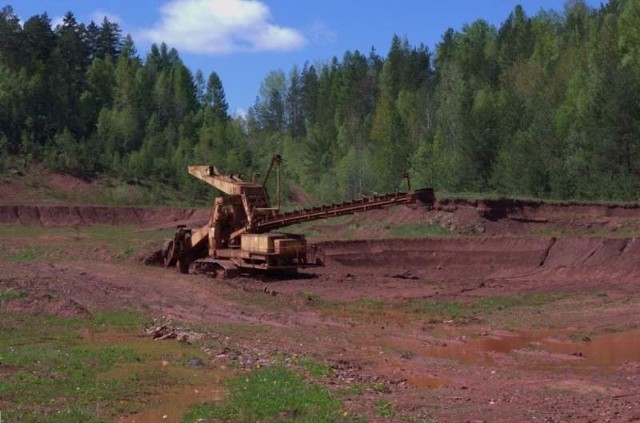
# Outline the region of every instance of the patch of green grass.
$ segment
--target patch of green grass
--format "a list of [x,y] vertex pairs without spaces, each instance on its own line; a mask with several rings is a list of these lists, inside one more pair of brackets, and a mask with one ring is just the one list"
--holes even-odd
[[482,298],[475,303],[473,307],[476,312],[484,315],[491,314],[495,312],[520,307],[536,307],[557,301],[566,297],[566,295],[562,293],[537,293],[535,294],[530,294],[511,296],[495,296]]
[[445,318],[451,318],[453,319],[461,317],[467,314],[468,312],[467,306],[460,302],[452,301],[436,301],[421,299],[412,301],[407,305],[409,310],[414,313],[425,314],[432,317]]
[[[9,421],[54,422],[89,421],[105,421],[114,412],[120,412],[119,403],[138,390],[138,382],[131,379],[100,379],[99,374],[107,371],[120,364],[144,361],[145,357],[131,348],[122,346],[100,346],[83,343],[82,338],[70,330],[68,326],[48,326],[47,330],[57,334],[53,337],[37,330],[31,331],[29,326],[22,326],[7,331],[13,336],[7,337],[3,336],[0,342],[0,359],[4,368],[11,369],[0,378],[0,406],[5,412],[5,418]],[[103,408],[104,412],[96,413],[96,408]]]
[[395,417],[396,413],[396,409],[393,403],[388,400],[383,398],[375,401],[374,404],[376,408],[376,414],[381,417],[386,418],[391,418]]
[[421,238],[435,236],[441,236],[452,235],[451,231],[438,224],[412,223],[407,224],[403,224],[391,226],[390,233],[389,235],[394,238]]
[[[0,313],[1,329],[0,333],[0,409],[3,413],[3,421],[16,422],[100,422],[115,421],[119,416],[142,410],[150,395],[154,397],[167,388],[194,384],[194,376],[204,378],[210,370],[200,370],[196,376],[188,372],[188,359],[202,355],[197,347],[175,342],[155,342],[150,338],[142,338],[130,332],[146,318],[139,313],[128,311],[98,312],[93,320],[13,313]],[[157,362],[169,359],[170,365],[158,369]]]
[[71,342],[81,338],[77,331],[88,323],[80,318],[63,318],[55,316],[41,315],[36,316],[27,314],[15,313],[1,313],[0,315],[3,325],[0,334],[0,348],[31,344],[46,341],[58,341]]
[[9,261],[66,260],[70,258],[77,260],[82,260],[88,257],[95,259],[95,251],[107,258],[122,260],[128,258],[170,236],[172,230],[152,231],[141,231],[130,225],[110,225],[80,226],[71,228],[13,225],[1,225],[3,239],[9,240],[0,249],[0,259]]
[[111,328],[116,327],[120,329],[124,329],[138,327],[149,321],[149,317],[144,314],[137,311],[129,310],[117,310],[115,311],[97,311],[92,316],[92,321],[94,325]]
[[322,297],[317,293],[313,291],[299,291],[297,295],[298,296],[306,301],[310,303],[318,303],[322,301]]
[[12,288],[8,288],[6,289],[0,289],[0,301],[9,301],[18,298],[23,298],[27,296],[28,294],[27,292],[13,289]]
[[316,378],[320,378],[328,376],[333,373],[332,367],[327,364],[319,363],[312,359],[308,357],[302,357],[298,359],[298,364],[308,372],[312,376]]
[[518,308],[531,308],[540,307],[553,302],[563,299],[567,296],[562,293],[537,293],[535,294],[529,294],[510,296],[497,296],[485,297],[470,303],[424,300],[423,299],[412,301],[407,306],[410,311],[414,313],[425,314],[431,317],[456,319],[460,318],[477,317],[487,317],[496,313],[510,310]]
[[383,310],[384,306],[384,302],[379,299],[371,299],[365,298],[356,301],[353,305],[356,308],[361,310],[370,312],[375,314]]
[[23,251],[5,256],[4,259],[8,261],[33,261],[39,258],[40,256],[36,251],[35,247],[29,247]]
[[192,408],[190,412],[183,417],[183,422],[211,422],[215,421],[232,422],[262,422],[266,423],[287,421],[302,422],[336,422],[341,420],[340,412],[341,403],[330,394],[324,387],[306,382],[297,372],[282,366],[276,366],[254,370],[248,374],[234,379],[228,383],[229,392],[225,400],[219,404],[203,404]]

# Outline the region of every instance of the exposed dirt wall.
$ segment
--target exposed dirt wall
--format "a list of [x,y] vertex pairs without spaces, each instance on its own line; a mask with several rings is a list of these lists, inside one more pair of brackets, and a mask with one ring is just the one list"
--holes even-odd
[[55,226],[78,226],[102,224],[111,225],[164,225],[171,226],[176,222],[199,221],[206,221],[209,211],[205,209],[181,208],[125,207],[93,206],[43,206],[21,205],[0,205],[0,224],[13,224]]
[[482,216],[490,220],[497,220],[505,218],[518,219],[525,221],[547,221],[551,216],[594,219],[607,217],[636,218],[640,216],[640,203],[608,203],[602,204],[574,202],[551,202],[527,200],[514,200],[510,199],[486,200],[445,199],[437,201],[436,208],[448,211],[452,211],[462,208],[476,208]]
[[640,242],[637,238],[551,237],[518,238],[514,237],[448,237],[405,240],[330,241],[322,244],[328,262],[337,267],[368,269],[380,273],[395,273],[408,271],[421,276],[433,279],[452,278],[498,278],[528,276],[533,272],[546,274],[550,277],[573,278],[584,278],[637,277],[640,273]]

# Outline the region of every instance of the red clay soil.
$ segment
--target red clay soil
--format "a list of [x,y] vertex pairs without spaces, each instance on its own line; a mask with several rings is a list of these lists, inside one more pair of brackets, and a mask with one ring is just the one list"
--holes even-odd
[[[269,357],[306,356],[330,365],[334,371],[321,382],[341,395],[347,413],[365,415],[370,422],[405,421],[515,422],[526,421],[567,422],[640,421],[640,293],[640,241],[632,235],[614,236],[622,230],[636,231],[640,208],[626,205],[547,204],[530,202],[444,201],[432,208],[402,207],[360,216],[406,223],[439,222],[464,234],[440,238],[332,241],[322,243],[328,265],[295,279],[240,278],[229,281],[214,281],[203,276],[181,275],[171,269],[108,260],[23,263],[0,261],[0,288],[24,291],[29,295],[2,303],[11,310],[86,316],[104,308],[145,310],[159,320],[207,326],[212,367],[233,364],[249,368]],[[85,207],[50,208],[0,207],[0,222],[42,225],[123,224],[169,227],[181,220],[207,220],[206,212],[180,210]],[[553,236],[543,233],[557,229],[602,231],[602,236]],[[0,236],[0,247],[11,241]],[[523,297],[532,303],[517,303]]]
[[203,222],[207,220],[209,211],[205,209],[181,208],[124,207],[102,206],[44,206],[22,205],[15,206],[9,205],[0,205],[0,224],[40,225],[45,226],[78,226],[101,225],[137,225],[152,226],[157,225],[166,227],[175,226],[176,222],[187,223]]

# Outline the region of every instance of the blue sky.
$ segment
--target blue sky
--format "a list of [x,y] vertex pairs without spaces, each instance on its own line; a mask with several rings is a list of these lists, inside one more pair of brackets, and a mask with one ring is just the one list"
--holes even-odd
[[[193,71],[201,69],[207,77],[212,70],[218,73],[223,83],[231,111],[245,110],[253,104],[261,83],[270,70],[282,69],[288,72],[292,66],[328,61],[334,56],[341,58],[346,50],[358,50],[367,54],[373,45],[380,55],[387,55],[392,35],[406,36],[412,45],[423,43],[432,50],[447,28],[461,29],[464,24],[482,18],[497,26],[506,19],[517,4],[522,4],[527,14],[533,15],[542,9],[552,9],[563,12],[565,0],[398,0],[394,2],[379,0],[331,0],[315,1],[293,0],[113,0],[106,1],[77,0],[19,0],[11,5],[23,20],[46,11],[55,24],[70,9],[81,22],[101,21],[105,15],[119,23],[124,33],[132,34],[140,55],[144,57],[153,42],[166,41],[169,47],[175,47],[184,61]],[[600,5],[599,1],[587,0],[591,6]]]

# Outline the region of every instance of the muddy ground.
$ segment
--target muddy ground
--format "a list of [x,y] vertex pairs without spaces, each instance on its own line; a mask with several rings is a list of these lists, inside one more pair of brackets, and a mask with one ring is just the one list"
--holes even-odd
[[[95,310],[124,308],[145,311],[159,323],[203,333],[211,367],[235,365],[239,369],[268,364],[277,357],[308,357],[333,369],[322,380],[345,404],[345,413],[372,421],[473,421],[618,422],[640,421],[640,238],[640,209],[635,205],[551,204],[529,202],[445,201],[430,210],[416,206],[369,212],[333,225],[330,220],[307,228],[325,250],[327,265],[292,279],[242,277],[225,282],[140,264],[145,252],[118,261],[108,254],[43,255],[34,260],[0,260],[0,287],[28,292],[28,296],[5,302],[4,311],[57,314],[63,316],[90,316]],[[141,231],[172,227],[177,221],[202,219],[201,211],[170,211],[94,208],[47,209],[34,206],[25,207],[1,206],[0,219],[7,228],[19,225],[72,226],[96,223],[131,224]],[[39,243],[54,243],[64,249],[68,241],[46,233],[33,237],[9,236],[0,229],[0,247],[12,253]],[[410,239],[383,239],[389,230],[399,224],[444,226],[448,234]],[[146,421],[142,415],[123,416],[121,421]],[[340,239],[349,228],[351,240]]]

